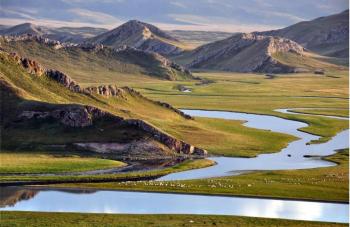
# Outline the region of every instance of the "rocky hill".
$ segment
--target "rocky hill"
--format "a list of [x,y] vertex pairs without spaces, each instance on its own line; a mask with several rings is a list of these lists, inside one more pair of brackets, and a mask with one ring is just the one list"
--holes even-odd
[[322,17],[309,21],[304,21],[282,29],[263,32],[256,33],[262,35],[268,35],[284,37],[292,40],[300,44],[304,47],[321,55],[336,57],[348,58],[349,48],[349,10],[344,11],[344,12],[330,16]]
[[191,117],[167,104],[156,102],[144,97],[139,93],[128,87],[119,87],[115,85],[91,87],[84,88],[66,74],[55,69],[47,69],[36,61],[16,54],[0,51],[0,66],[1,118],[1,130],[6,129],[6,134],[1,135],[2,142],[1,149],[30,149],[34,147],[53,145],[69,146],[78,143],[98,142],[108,145],[109,143],[118,144],[119,149],[109,152],[116,152],[120,157],[137,158],[161,158],[177,155],[205,155],[206,151],[176,138],[149,123],[145,119],[151,119],[160,114],[164,120],[191,121]]
[[177,54],[181,52],[185,47],[180,41],[155,26],[139,21],[135,20],[131,20],[114,29],[87,40],[89,42],[96,43],[118,48],[125,45],[146,51],[151,51],[156,52],[163,55],[168,55]]
[[72,28],[74,27],[64,27],[56,28],[50,27],[40,26],[30,23],[25,23],[10,27],[6,27],[0,28],[0,35],[13,36],[30,35],[34,35],[43,37],[62,42],[67,42],[80,43],[87,39],[107,31],[107,30],[102,28],[82,27]]
[[309,71],[313,71],[320,68],[337,67],[328,63],[320,61],[317,56],[309,52],[296,42],[285,38],[259,35],[252,33],[240,33],[232,36],[226,39],[198,47],[195,50],[186,52],[173,58],[173,60],[189,68],[196,69],[241,72],[279,73],[289,73]]
[[188,52],[176,58],[176,61],[184,63],[191,68],[210,69],[227,71],[246,72],[294,72],[296,69],[287,65],[282,64],[275,59],[274,59],[272,55],[279,52],[287,53],[287,52],[297,56],[302,56],[304,53],[304,48],[291,40],[268,36],[262,36],[249,33],[244,34],[237,34],[226,39],[202,46],[190,52]]
[[38,36],[22,35],[24,36],[6,36],[0,37],[1,48],[9,52],[16,52],[21,55],[40,61],[46,68],[54,68],[70,75],[80,82],[96,82],[103,83],[115,81],[121,78],[139,77],[139,79],[147,76],[160,79],[173,80],[193,79],[191,72],[173,62],[157,53],[149,51],[144,51],[129,47],[123,46],[117,49],[104,46],[100,44],[83,44],[63,43]]

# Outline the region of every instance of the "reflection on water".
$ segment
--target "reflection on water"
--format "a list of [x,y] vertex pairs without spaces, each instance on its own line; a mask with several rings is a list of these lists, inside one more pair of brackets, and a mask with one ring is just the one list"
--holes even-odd
[[176,194],[149,193],[141,192],[105,191],[86,191],[72,190],[68,191],[44,189],[44,190],[37,189],[33,190],[21,188],[11,187],[1,191],[1,201],[10,201],[3,198],[7,190],[33,192],[32,197],[27,200],[23,200],[17,199],[17,203],[8,204],[5,208],[0,208],[0,210],[25,211],[67,212],[104,213],[154,214],[207,214],[230,215],[290,219],[299,220],[308,220],[332,222],[348,222],[349,205],[345,204],[314,202],[262,199],[231,197]]
[[20,201],[25,200],[29,200],[35,196],[38,192],[37,190],[30,190],[23,188],[17,188],[1,187],[0,190],[0,207],[13,206]]
[[319,136],[312,135],[298,130],[299,128],[306,127],[306,123],[284,119],[272,116],[221,111],[187,110],[182,110],[187,114],[194,116],[227,119],[242,120],[246,121],[245,126],[293,135],[301,139],[291,142],[288,146],[277,153],[267,154],[262,154],[255,158],[243,158],[219,157],[209,158],[217,162],[217,165],[211,167],[186,171],[167,175],[157,180],[175,180],[194,179],[215,177],[239,174],[244,171],[255,170],[274,170],[297,169],[303,169],[334,166],[335,163],[323,160],[320,158],[308,158],[303,155],[321,156],[332,155],[338,149],[347,148],[349,143],[349,130],[345,130],[339,133],[326,143],[307,145],[308,142],[319,139]]

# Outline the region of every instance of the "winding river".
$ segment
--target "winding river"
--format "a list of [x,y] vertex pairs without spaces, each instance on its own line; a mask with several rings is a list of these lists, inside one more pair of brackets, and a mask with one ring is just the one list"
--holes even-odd
[[[94,191],[88,190],[72,190],[18,187],[3,187],[0,192],[0,210],[42,211],[53,212],[116,213],[143,214],[203,214],[234,215],[256,217],[278,218],[300,220],[349,223],[349,204],[275,199],[270,199],[227,196],[212,196],[181,194],[99,190]],[[319,137],[297,130],[308,125],[304,123],[285,119],[273,116],[231,112],[219,111],[191,110],[182,110],[187,114],[194,116],[238,120],[244,120],[244,126],[288,134],[299,138],[277,153],[262,154],[254,158],[209,157],[218,164],[205,168],[170,174],[160,178],[157,180],[180,180],[206,178],[240,174],[247,171],[267,170],[302,169],[334,166],[336,163],[325,161],[318,157],[306,158],[305,155],[318,156],[324,156],[334,154],[337,149],[349,147],[349,130],[345,130],[339,133],[326,143],[307,145],[309,141],[319,139]],[[286,109],[279,109],[278,112],[294,114]],[[344,120],[348,120],[348,118],[335,117]]]
[[[299,138],[299,139],[292,142],[278,153],[262,154],[254,158],[213,157],[208,159],[214,160],[217,164],[213,166],[201,169],[192,170],[170,174],[160,178],[157,180],[178,180],[195,179],[235,175],[248,171],[265,170],[276,170],[303,169],[334,166],[336,164],[332,162],[326,161],[319,157],[306,158],[305,155],[312,156],[325,156],[334,154],[336,150],[349,147],[349,129],[345,130],[339,133],[326,143],[307,145],[311,140],[316,140],[321,137],[297,130],[299,129],[308,126],[306,123],[281,118],[273,116],[233,112],[221,111],[191,110],[181,110],[186,113],[193,116],[247,121],[243,124],[248,127],[273,131],[292,135]],[[278,112],[296,114],[288,111],[288,109],[279,109]],[[336,117],[339,119],[348,120],[348,118]],[[332,116],[322,116],[325,117],[334,117]]]

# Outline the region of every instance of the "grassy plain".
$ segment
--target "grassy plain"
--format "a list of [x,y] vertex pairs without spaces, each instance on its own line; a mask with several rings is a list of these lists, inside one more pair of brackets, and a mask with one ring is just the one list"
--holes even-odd
[[45,176],[36,176],[14,175],[6,175],[0,176],[0,182],[4,184],[21,182],[22,184],[39,183],[44,184],[51,183],[63,183],[86,182],[102,182],[109,181],[107,182],[116,181],[138,180],[145,179],[152,179],[172,173],[193,169],[202,168],[214,165],[216,163],[207,159],[198,159],[194,160],[187,160],[181,163],[168,168],[151,170],[147,171],[138,171],[126,173],[114,174],[87,175],[77,175],[71,176],[67,175]]
[[119,214],[94,214],[72,213],[54,213],[32,212],[13,212],[3,211],[0,212],[1,222],[1,226],[6,227],[29,226],[27,227],[54,226],[60,227],[63,226],[82,226],[86,227],[95,226],[106,226],[121,227],[132,226],[136,227],[155,226],[159,227],[172,226],[176,227],[189,226],[197,227],[210,226],[230,227],[235,226],[252,226],[256,227],[263,226],[275,226],[312,227],[325,226],[329,227],[348,226],[344,224],[329,223],[302,221],[300,221],[248,217],[228,216],[206,215],[141,215]]
[[93,170],[114,168],[121,167],[127,164],[119,161],[103,159],[88,157],[83,157],[76,155],[61,154],[59,153],[54,154],[33,152],[27,153],[23,153],[8,152],[2,151],[0,154],[0,171],[2,174],[35,173],[58,173],[73,172]]
[[247,196],[266,197],[300,199],[330,201],[338,201],[347,202],[349,199],[349,150],[346,149],[324,159],[338,163],[339,165],[332,167],[301,170],[269,171],[262,171],[244,174],[244,175],[205,179],[162,182],[153,181],[149,182],[131,182],[87,184],[81,184],[77,185],[71,184],[60,185],[66,187],[97,188],[127,190],[149,191],[166,192],[193,193],[207,194],[234,195]]
[[298,109],[292,110],[292,112],[299,113],[313,114],[320,115],[328,115],[342,117],[348,117],[349,115],[349,109],[326,109],[319,109],[315,108],[317,109]]

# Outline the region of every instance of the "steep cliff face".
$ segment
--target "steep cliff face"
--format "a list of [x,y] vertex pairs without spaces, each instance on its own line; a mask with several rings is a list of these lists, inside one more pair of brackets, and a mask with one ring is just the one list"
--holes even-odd
[[250,33],[246,33],[242,34],[238,34],[226,39],[205,45],[183,55],[178,57],[181,62],[183,58],[189,68],[194,68],[211,69],[228,71],[243,72],[269,72],[273,73],[294,72],[296,69],[290,66],[282,64],[278,60],[273,58],[273,54],[278,53],[291,53],[297,56],[302,56],[305,49],[298,44],[290,40],[282,38],[269,36],[263,36]]

